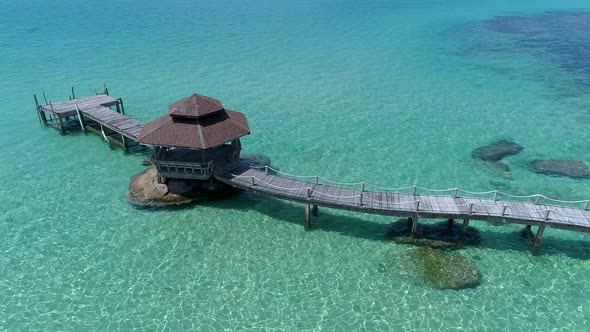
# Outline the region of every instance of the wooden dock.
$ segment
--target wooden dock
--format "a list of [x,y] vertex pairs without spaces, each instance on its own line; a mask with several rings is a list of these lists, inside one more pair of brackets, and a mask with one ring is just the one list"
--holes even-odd
[[[373,190],[366,183],[359,183],[357,189],[337,185],[321,183],[320,178],[311,176],[309,181],[283,176],[276,171],[268,167],[257,168],[244,163],[239,168],[229,171],[219,171],[216,177],[219,181],[238,188],[305,204],[305,228],[310,227],[310,211],[317,211],[317,206],[356,211],[373,214],[412,218],[412,233],[415,232],[418,221],[422,218],[462,219],[465,232],[470,220],[479,220],[507,224],[521,224],[527,227],[538,226],[534,249],[539,246],[545,227],[549,227],[590,233],[590,212],[588,208],[590,201],[570,202],[580,204],[582,208],[544,204],[539,201],[545,196],[537,195],[526,196],[535,200],[535,202],[527,202],[515,200],[498,199],[498,190],[478,194],[492,194],[493,198],[466,197],[461,189],[432,190],[439,193],[431,195],[416,194],[417,186],[396,189],[408,191],[407,193]],[[447,191],[447,195],[440,194]]]
[[[95,133],[101,136],[106,140],[127,149],[129,141],[134,142],[145,124],[125,115],[124,105],[121,98],[115,98],[108,95],[108,90],[105,86],[105,92],[96,95],[77,98],[71,95],[69,100],[57,102],[48,102],[41,106],[36,95],[34,97],[40,121],[46,125],[54,127],[59,130],[64,135],[68,128],[79,128],[83,131],[87,130]],[[115,110],[110,108],[115,106]]]
[[[411,221],[411,235],[415,236],[419,219],[444,218],[451,222],[456,219],[463,220],[463,233],[467,230],[470,220],[480,220],[496,223],[525,225],[529,230],[533,225],[538,227],[533,247],[535,252],[539,245],[546,227],[585,232],[590,232],[590,200],[576,201],[561,201],[540,195],[516,196],[495,190],[486,192],[471,192],[457,188],[437,190],[413,186],[402,188],[382,188],[362,182],[351,184],[335,182],[316,176],[296,176],[282,173],[267,166],[257,167],[244,162],[237,163],[209,156],[205,167],[207,174],[203,174],[202,160],[196,162],[199,169],[198,175],[208,179],[212,172],[216,180],[234,187],[305,204],[305,229],[310,227],[311,215],[317,213],[318,206],[389,216],[406,217]],[[127,149],[129,141],[136,142],[144,124],[126,115],[122,99],[109,96],[106,86],[104,92],[91,96],[76,98],[73,88],[69,100],[52,103],[43,95],[45,104],[40,105],[36,94],[34,98],[39,119],[44,125],[56,127],[63,135],[68,128],[92,131],[110,142]],[[165,163],[165,175],[174,178],[195,178],[195,169],[189,160],[178,161],[173,158]],[[199,153],[197,159],[203,159],[203,155]],[[237,160],[238,154],[230,160]],[[159,168],[159,172],[164,172],[164,168]],[[204,151],[210,148],[200,148]]]

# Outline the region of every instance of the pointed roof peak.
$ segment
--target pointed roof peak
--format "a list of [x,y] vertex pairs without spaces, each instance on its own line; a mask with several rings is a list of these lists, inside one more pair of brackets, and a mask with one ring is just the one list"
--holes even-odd
[[201,95],[195,93],[172,104],[168,108],[170,113],[173,117],[177,117],[198,118],[224,110],[223,106],[219,100],[209,97]]

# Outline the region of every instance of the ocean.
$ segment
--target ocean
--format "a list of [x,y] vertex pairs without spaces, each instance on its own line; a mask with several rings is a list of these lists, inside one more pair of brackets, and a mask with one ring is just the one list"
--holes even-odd
[[[481,285],[463,290],[438,290],[420,281],[414,256],[417,247],[390,242],[384,237],[393,218],[320,208],[310,231],[303,231],[303,206],[250,193],[224,199],[171,208],[135,208],[125,201],[130,176],[143,171],[143,155],[111,148],[97,135],[74,133],[63,136],[38,122],[32,93],[54,101],[67,99],[73,85],[78,96],[93,94],[107,82],[111,95],[124,98],[127,115],[146,122],[167,112],[167,105],[195,92],[220,99],[226,107],[245,113],[253,133],[241,141],[245,152],[269,156],[273,166],[290,174],[317,175],[343,182],[364,181],[389,188],[415,184],[440,189],[459,187],[474,191],[500,190],[517,195],[540,193],[564,200],[590,199],[590,180],[534,174],[528,164],[535,159],[573,159],[590,163],[590,5],[589,1],[341,0],[144,1],[0,0],[0,90],[1,185],[0,195],[0,330],[87,331],[145,330],[410,331],[590,331],[590,237],[585,234],[548,228],[538,257],[530,255],[531,243],[518,236],[519,226],[471,222],[481,235],[481,244],[455,251],[480,269]],[[473,160],[471,150],[505,138],[524,146],[522,153],[503,159],[511,173],[501,175]]]

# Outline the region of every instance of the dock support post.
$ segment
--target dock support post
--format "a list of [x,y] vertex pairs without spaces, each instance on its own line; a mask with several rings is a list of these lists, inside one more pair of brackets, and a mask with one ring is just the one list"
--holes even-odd
[[61,135],[65,135],[65,128],[63,122],[63,120],[60,115],[58,118],[59,119],[59,123],[58,128],[60,132]]
[[532,226],[533,225],[526,225],[525,229],[527,230],[531,230]]
[[416,201],[415,212],[414,217],[410,219],[412,223],[411,228],[411,235],[410,233],[411,238],[415,238],[416,236],[416,232],[419,218],[418,214],[420,206],[420,201],[418,200]]
[[539,226],[538,229],[534,242],[532,251],[533,255],[536,255],[538,251],[538,249],[541,243],[542,237],[544,232],[545,226]]
[[304,228],[305,230],[309,230],[310,226],[310,218],[311,220],[310,211],[310,204],[305,204],[305,217]]
[[103,127],[101,123],[99,123],[100,129],[103,136],[103,137],[107,143],[111,143],[110,142],[107,137]]
[[317,216],[318,214],[318,207],[317,205],[313,205],[312,208],[312,214],[313,216]]
[[418,222],[419,219],[417,215],[413,216],[415,217],[409,219],[411,222],[411,235],[410,233],[411,238],[416,238],[416,234]]
[[72,95],[72,99],[76,99],[75,92],[74,93],[74,89],[73,85],[71,89]]
[[121,111],[124,116],[125,114],[124,104],[122,98],[120,98],[118,99],[121,107]]
[[448,228],[451,229],[453,228],[454,220],[455,219],[448,219]]
[[84,119],[82,113],[81,113],[77,104],[75,104],[75,107],[78,117],[81,128],[81,129],[84,133],[86,130],[84,122]]
[[120,104],[118,102],[116,105],[116,110],[118,113],[122,113],[121,112]]
[[126,141],[126,137],[122,134],[121,133],[121,138],[122,146],[125,152],[128,152],[128,147]]
[[463,222],[461,237],[463,240],[465,236],[468,228],[469,226],[469,219],[464,219]]
[[36,108],[40,122],[41,122],[45,125],[47,125],[45,115],[43,111],[42,112],[41,107],[39,104],[36,94],[33,94],[34,99],[36,107]]

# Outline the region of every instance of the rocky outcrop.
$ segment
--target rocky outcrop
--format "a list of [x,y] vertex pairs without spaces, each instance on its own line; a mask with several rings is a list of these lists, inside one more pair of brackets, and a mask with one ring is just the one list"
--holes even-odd
[[508,156],[515,155],[521,152],[524,148],[520,145],[512,141],[508,140],[502,140],[493,143],[489,145],[477,148],[472,151],[472,157],[475,158],[487,161],[498,161]]
[[530,166],[530,170],[535,173],[556,176],[563,176],[577,179],[582,178],[590,178],[590,173],[586,164],[581,161],[575,160],[559,160],[535,160],[531,162]]
[[441,250],[429,248],[420,248],[415,252],[415,256],[422,280],[429,286],[440,289],[458,289],[473,288],[479,285],[480,281],[480,273],[477,267],[471,264],[465,257],[455,254],[450,254]]
[[131,177],[127,198],[129,203],[138,206],[157,206],[174,205],[190,203],[196,200],[204,200],[217,198],[235,194],[237,190],[221,183],[215,182],[179,179],[169,179],[166,184],[161,184],[157,183],[156,169],[152,167],[147,170]]

